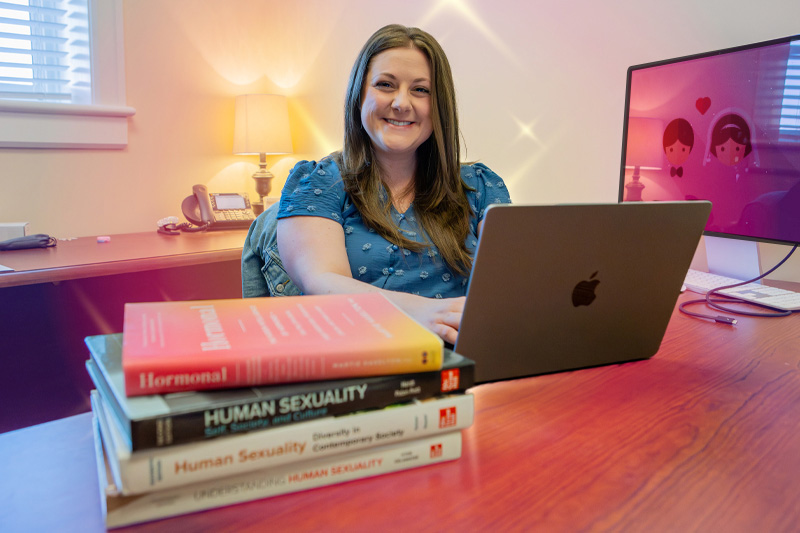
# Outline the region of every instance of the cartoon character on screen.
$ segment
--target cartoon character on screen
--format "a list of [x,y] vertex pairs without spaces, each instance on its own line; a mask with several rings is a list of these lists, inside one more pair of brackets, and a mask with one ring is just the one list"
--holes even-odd
[[690,123],[686,120],[682,118],[678,118],[671,121],[665,129],[663,136],[663,148],[666,156],[671,165],[670,172],[670,177],[683,177],[683,164],[689,156],[694,144],[694,132]]
[[716,157],[722,164],[729,166],[736,166],[752,152],[751,131],[746,120],[738,114],[730,113],[722,116],[715,124],[711,132],[710,153]]

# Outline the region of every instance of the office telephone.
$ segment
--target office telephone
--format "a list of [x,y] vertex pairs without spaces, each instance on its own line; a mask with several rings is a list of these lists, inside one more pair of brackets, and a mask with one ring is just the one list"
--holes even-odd
[[208,193],[206,186],[197,184],[193,186],[193,194],[184,199],[181,206],[183,214],[190,223],[196,226],[195,230],[204,230],[244,229],[249,228],[255,217],[249,198],[248,193]]

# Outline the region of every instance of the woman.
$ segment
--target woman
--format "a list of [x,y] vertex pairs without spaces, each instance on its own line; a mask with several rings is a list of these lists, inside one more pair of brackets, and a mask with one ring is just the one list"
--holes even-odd
[[354,293],[378,290],[449,343],[454,343],[462,314],[471,262],[484,209],[491,203],[511,202],[503,181],[482,164],[460,166],[459,133],[452,76],[446,56],[434,38],[420,29],[391,25],[378,30],[363,47],[352,70],[346,96],[344,149],[318,162],[299,162],[291,172],[283,191],[278,212],[277,243],[287,273],[304,294]]

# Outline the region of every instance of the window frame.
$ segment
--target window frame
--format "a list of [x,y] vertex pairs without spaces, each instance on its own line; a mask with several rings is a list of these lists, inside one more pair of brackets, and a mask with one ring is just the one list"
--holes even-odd
[[105,149],[124,149],[128,142],[128,118],[135,113],[135,109],[126,105],[125,98],[124,46],[123,33],[122,0],[89,0],[89,10],[92,45],[92,104],[51,103],[0,99],[0,148]]

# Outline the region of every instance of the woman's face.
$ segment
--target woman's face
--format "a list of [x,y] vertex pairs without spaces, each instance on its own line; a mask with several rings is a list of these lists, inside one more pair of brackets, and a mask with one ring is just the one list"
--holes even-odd
[[432,130],[431,109],[432,91],[430,66],[427,58],[418,48],[392,48],[375,55],[371,60],[362,91],[361,116],[362,124],[369,136],[378,158],[406,155],[413,157],[417,148],[430,137]]

